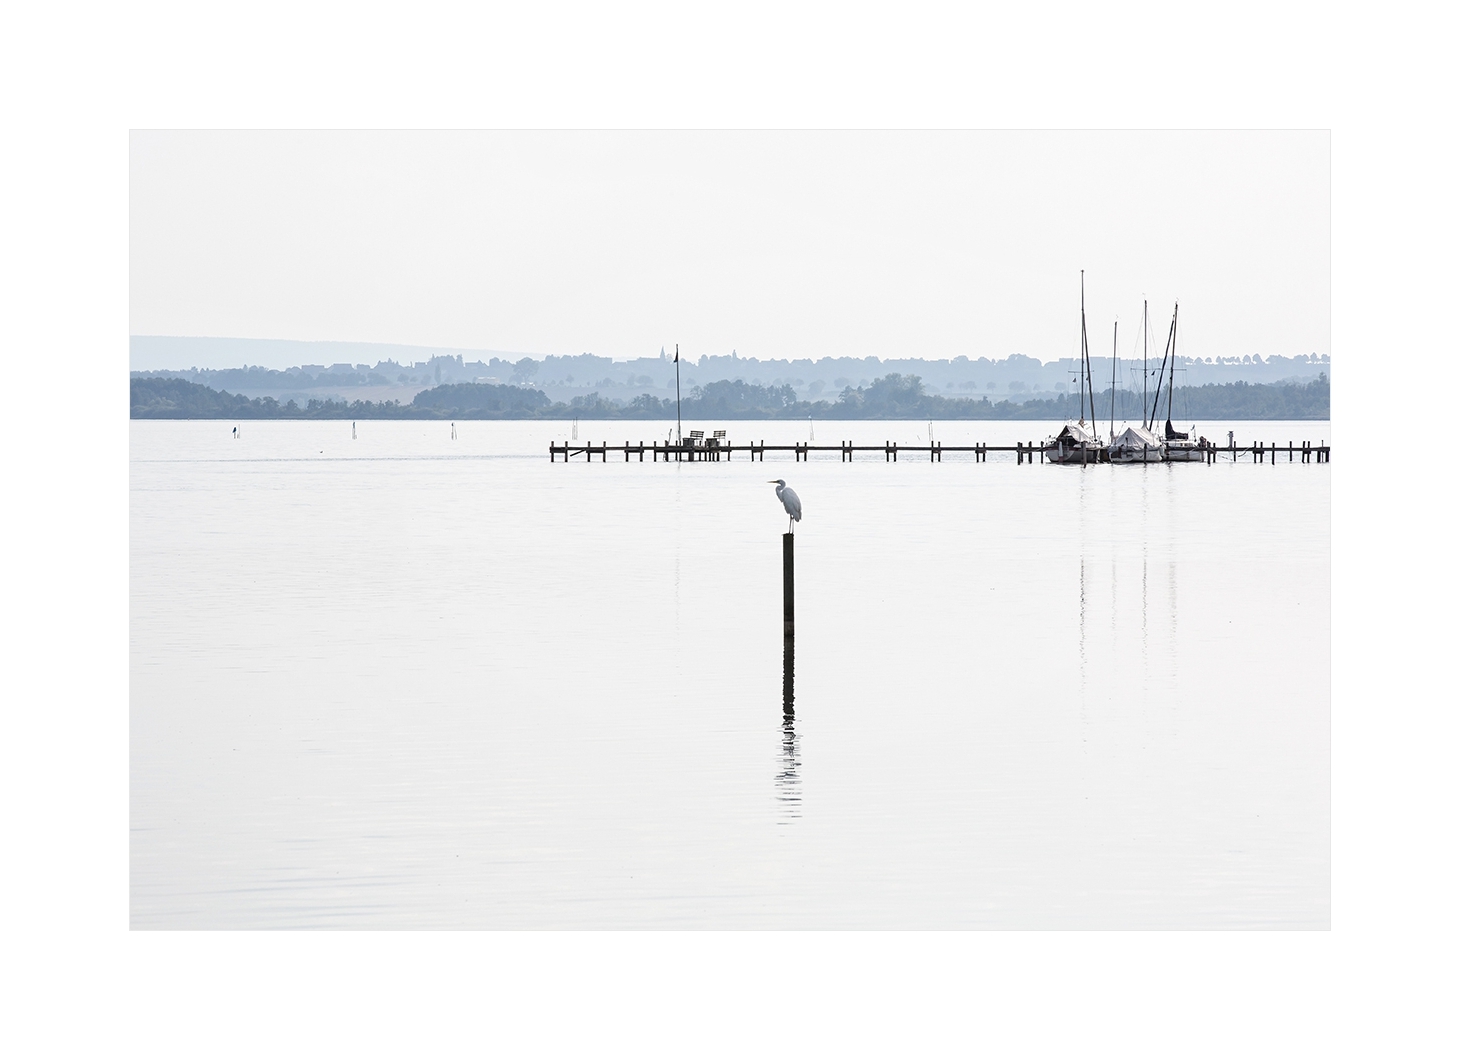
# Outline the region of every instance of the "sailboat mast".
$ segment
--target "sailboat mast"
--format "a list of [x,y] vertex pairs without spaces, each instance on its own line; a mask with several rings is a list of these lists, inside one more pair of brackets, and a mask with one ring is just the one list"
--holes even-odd
[[1142,398],[1143,422],[1145,418],[1145,411],[1147,406],[1148,348],[1149,329],[1148,324],[1148,300],[1143,300],[1143,391]]
[[1093,374],[1090,361],[1088,341],[1085,323],[1084,300],[1083,269],[1082,272],[1082,340],[1084,363],[1084,382],[1088,392],[1090,416],[1092,431],[1094,431],[1094,421],[1095,405],[1093,393]]
[[677,440],[676,444],[682,445],[682,417],[680,395],[680,382],[679,351],[677,343],[676,346],[675,362],[676,372],[676,398],[677,420]]
[[1175,321],[1174,314],[1171,328],[1168,328],[1168,339],[1163,354],[1163,359],[1159,368],[1157,392],[1151,403],[1149,411],[1149,419],[1146,425],[1148,429],[1154,429],[1154,420],[1159,404],[1159,392],[1165,380],[1165,370],[1168,357],[1170,353]]
[[1168,388],[1168,409],[1167,422],[1170,423],[1174,396],[1174,376],[1176,365],[1176,348],[1177,318],[1179,314],[1179,302],[1174,309],[1171,336],[1171,376]]
[[[1088,348],[1086,326],[1084,286],[1084,270],[1081,270],[1081,339],[1082,343],[1081,364],[1080,397],[1081,404],[1079,422],[1083,426],[1085,419],[1085,398],[1086,394],[1085,381],[1085,368],[1088,358]],[[1093,405],[1091,415],[1093,421]]]
[[1118,320],[1114,324],[1112,366],[1112,385],[1110,393],[1110,430],[1109,441],[1114,442],[1114,423],[1116,380],[1116,368],[1118,361]]

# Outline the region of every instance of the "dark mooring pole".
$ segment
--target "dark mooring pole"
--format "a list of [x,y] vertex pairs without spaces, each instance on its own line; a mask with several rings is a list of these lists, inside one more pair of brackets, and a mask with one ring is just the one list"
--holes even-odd
[[794,717],[794,637],[795,632],[794,615],[794,535],[789,532],[783,535],[783,717],[789,719]]
[[784,636],[787,641],[793,640],[795,633],[794,608],[794,534],[789,532],[783,535],[783,608]]

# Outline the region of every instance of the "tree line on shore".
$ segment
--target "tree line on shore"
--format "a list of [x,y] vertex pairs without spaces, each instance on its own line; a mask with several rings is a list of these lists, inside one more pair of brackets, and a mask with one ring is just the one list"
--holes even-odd
[[[554,419],[667,419],[676,416],[676,402],[643,393],[625,404],[604,399],[595,393],[566,403],[552,401],[540,390],[506,384],[451,383],[418,392],[410,403],[309,399],[305,405],[270,397],[250,398],[180,379],[133,376],[131,383],[132,419]],[[699,420],[773,419],[876,420],[1061,420],[1078,417],[1082,404],[1078,394],[1019,402],[949,397],[926,391],[919,376],[891,373],[864,387],[846,388],[833,400],[801,401],[791,386],[767,387],[730,379],[694,387],[683,401],[683,417]],[[1277,384],[1228,383],[1175,388],[1173,416],[1182,421],[1209,419],[1328,419],[1330,382],[1324,373],[1309,383]],[[1085,400],[1086,417],[1098,421],[1109,418],[1114,399],[1117,419],[1130,420],[1140,417],[1142,395],[1108,389],[1095,395],[1093,417]],[[1167,402],[1161,400],[1157,418],[1164,419]]]

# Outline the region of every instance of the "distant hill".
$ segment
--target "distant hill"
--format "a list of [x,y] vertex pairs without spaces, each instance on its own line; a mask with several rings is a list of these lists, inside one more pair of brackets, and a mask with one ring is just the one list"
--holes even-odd
[[[595,393],[566,403],[553,401],[541,390],[505,384],[479,383],[447,384],[418,392],[410,402],[356,400],[352,402],[314,399],[304,402],[245,397],[177,378],[133,377],[131,384],[132,419],[564,419],[663,419],[675,416],[676,403],[643,393],[622,404]],[[736,381],[720,381],[692,389],[682,405],[684,417],[702,420],[773,419],[823,419],[1058,420],[1073,418],[1081,411],[1077,395],[1019,402],[949,397],[927,391],[919,377],[892,373],[859,388],[846,387],[834,400],[800,401],[791,386],[768,387]],[[1175,388],[1172,416],[1181,422],[1217,419],[1328,419],[1330,385],[1325,373],[1312,382],[1274,385],[1241,383]],[[1138,391],[1114,391],[1117,419],[1139,418],[1143,400]],[[1110,416],[1112,391],[1095,394],[1095,421]]]
[[[641,396],[671,400],[676,394],[676,368],[671,353],[621,360],[594,354],[531,356],[479,350],[456,350],[404,345],[153,336],[132,337],[134,375],[179,378],[236,394],[306,405],[310,400],[409,404],[418,392],[445,384],[499,384],[540,389],[550,401],[566,403],[596,395],[606,402],[626,405]],[[927,394],[1021,404],[1031,399],[1054,399],[1073,391],[1074,360],[1046,361],[1017,353],[998,358],[960,356],[946,359],[903,357],[759,359],[732,354],[685,356],[678,367],[681,393],[721,382],[774,389],[791,387],[798,402],[831,401],[848,387],[864,389],[893,374],[919,377]],[[1178,357],[1177,386],[1235,383],[1306,383],[1331,370],[1326,358],[1313,355],[1268,358],[1236,355],[1209,361]],[[1118,369],[1119,389],[1141,390],[1142,362],[1121,358]],[[1112,369],[1110,358],[1093,357],[1093,379],[1109,383]],[[1154,390],[1159,358],[1148,363],[1147,390]]]

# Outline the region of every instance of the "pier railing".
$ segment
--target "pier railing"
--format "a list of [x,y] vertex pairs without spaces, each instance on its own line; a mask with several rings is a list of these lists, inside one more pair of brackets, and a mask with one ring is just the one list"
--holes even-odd
[[[989,453],[1013,453],[1019,465],[1045,462],[1049,446],[1031,441],[1000,446],[977,443],[970,445],[947,445],[935,441],[922,445],[908,445],[888,440],[880,444],[856,445],[846,440],[836,444],[794,443],[781,445],[756,442],[733,444],[722,440],[716,445],[641,442],[549,442],[550,461],[582,457],[591,462],[596,457],[606,463],[610,453],[630,461],[636,456],[641,463],[647,453],[653,462],[715,462],[732,459],[736,452],[749,459],[764,461],[766,453],[791,453],[795,462],[809,461],[811,453],[837,453],[842,462],[851,462],[856,454],[883,455],[885,462],[896,462],[900,455],[941,463],[944,452],[972,454],[974,462],[986,462]],[[1246,446],[1230,445],[1197,447],[1198,459],[1190,462],[1216,463],[1220,457],[1234,461],[1249,457],[1254,464],[1275,464],[1283,453],[1289,462],[1329,463],[1331,447],[1321,440],[1316,446],[1310,441],[1290,442],[1283,446],[1276,442],[1255,442]],[[1103,453],[1091,446],[1088,463],[1104,462]]]

